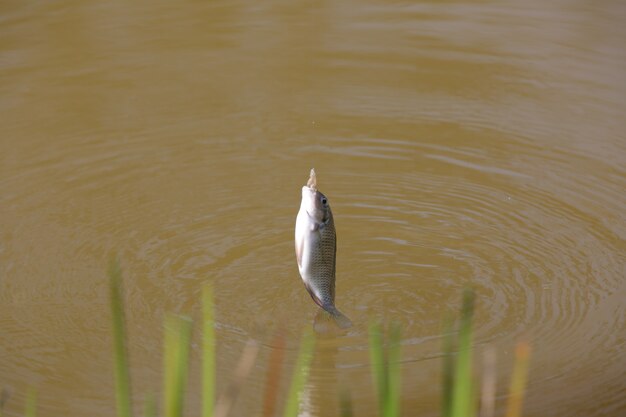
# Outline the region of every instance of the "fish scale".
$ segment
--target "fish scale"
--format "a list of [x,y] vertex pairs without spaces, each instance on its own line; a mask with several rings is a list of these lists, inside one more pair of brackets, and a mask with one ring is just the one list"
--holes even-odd
[[319,288],[318,298],[321,294],[320,300],[323,305],[334,305],[335,299],[335,270],[336,248],[336,235],[332,213],[328,219],[328,223],[319,229],[319,241],[318,245],[319,249],[312,251],[312,259],[313,271],[311,275],[311,279],[315,288]]
[[312,168],[308,184],[302,187],[302,197],[301,206],[296,220],[295,237],[295,247],[300,275],[306,288],[315,302],[332,316],[339,327],[346,328],[351,326],[350,320],[335,307],[336,234],[333,217],[327,197],[317,190],[317,181],[315,172]]

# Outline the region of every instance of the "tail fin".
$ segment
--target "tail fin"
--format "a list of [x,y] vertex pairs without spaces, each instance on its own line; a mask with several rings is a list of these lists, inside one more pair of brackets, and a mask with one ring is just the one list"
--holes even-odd
[[325,306],[324,309],[331,315],[338,326],[342,329],[346,329],[352,326],[352,323],[350,319],[336,308],[337,307],[330,305],[332,306]]

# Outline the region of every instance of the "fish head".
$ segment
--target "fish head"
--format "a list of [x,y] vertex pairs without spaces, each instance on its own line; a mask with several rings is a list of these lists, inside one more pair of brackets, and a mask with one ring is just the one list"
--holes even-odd
[[317,189],[307,185],[302,187],[302,194],[301,209],[304,209],[307,213],[310,219],[317,225],[327,223],[331,216],[332,216],[329,203],[327,197]]

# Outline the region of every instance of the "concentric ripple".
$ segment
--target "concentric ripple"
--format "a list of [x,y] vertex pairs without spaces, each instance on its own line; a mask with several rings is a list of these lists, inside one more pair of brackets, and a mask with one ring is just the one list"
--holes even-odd
[[[0,144],[0,385],[13,393],[5,415],[19,415],[29,385],[40,392],[40,415],[111,415],[114,407],[107,270],[111,257],[118,257],[123,269],[133,383],[140,409],[144,393],[160,392],[162,325],[166,313],[186,314],[199,323],[201,287],[209,282],[215,290],[218,345],[218,381],[225,386],[248,338],[261,340],[261,355],[232,415],[257,415],[264,387],[265,368],[276,330],[285,333],[285,373],[292,369],[301,330],[315,321],[317,312],[298,276],[293,246],[293,230],[302,186],[313,166],[332,207],[337,228],[337,304],[356,324],[349,330],[320,334],[302,409],[304,415],[333,417],[338,414],[337,393],[349,389],[357,416],[369,417],[376,409],[370,381],[367,326],[374,319],[403,325],[403,409],[417,415],[438,415],[442,322],[458,311],[463,289],[472,287],[477,298],[475,341],[478,374],[483,346],[497,347],[499,399],[504,399],[509,381],[512,348],[517,340],[530,339],[533,349],[525,416],[615,416],[625,411],[626,189],[624,6],[620,3],[539,5],[470,3],[420,4],[317,3],[305,6],[216,1],[177,9],[168,4],[78,6],[63,2],[5,6],[0,33],[2,139]],[[200,409],[198,330],[192,344],[190,415]]]

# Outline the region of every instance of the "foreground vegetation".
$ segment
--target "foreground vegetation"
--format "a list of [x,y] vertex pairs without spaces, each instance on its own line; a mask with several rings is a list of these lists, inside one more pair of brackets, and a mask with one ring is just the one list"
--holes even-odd
[[[441,417],[473,417],[479,413],[480,417],[492,417],[495,412],[495,352],[489,350],[485,353],[483,379],[479,389],[473,375],[472,322],[474,301],[472,291],[465,291],[457,332],[453,331],[452,322],[447,326],[444,339]],[[252,339],[245,346],[228,387],[216,400],[214,309],[211,286],[203,288],[202,299],[202,417],[227,417],[241,388],[251,371],[256,360],[259,347]],[[401,328],[392,323],[385,341],[381,324],[375,323],[369,326],[369,349],[373,384],[378,400],[379,417],[400,417],[401,367]],[[192,322],[187,316],[169,315],[164,319],[163,383],[162,416],[167,417],[179,417],[183,415],[183,401],[186,390]],[[118,263],[113,263],[109,270],[115,365],[116,408],[118,417],[133,417],[129,359],[127,354],[124,303],[121,272]],[[282,409],[282,417],[294,417],[298,415],[301,396],[308,376],[315,345],[315,337],[309,329],[303,332],[286,402]],[[517,345],[505,417],[520,417],[527,376],[530,348],[526,342]],[[268,417],[276,415],[280,406],[277,402],[276,384],[266,384],[260,416]],[[267,381],[279,380],[284,359],[284,349],[277,348],[272,351],[269,358]],[[350,392],[341,392],[340,397],[340,416],[353,417]],[[27,397],[25,416],[36,417],[36,394],[33,390]],[[146,400],[143,416],[154,417],[158,414],[155,398],[150,396]],[[275,346],[285,346],[284,336],[276,334]],[[2,417],[2,403],[0,403],[0,417]]]

